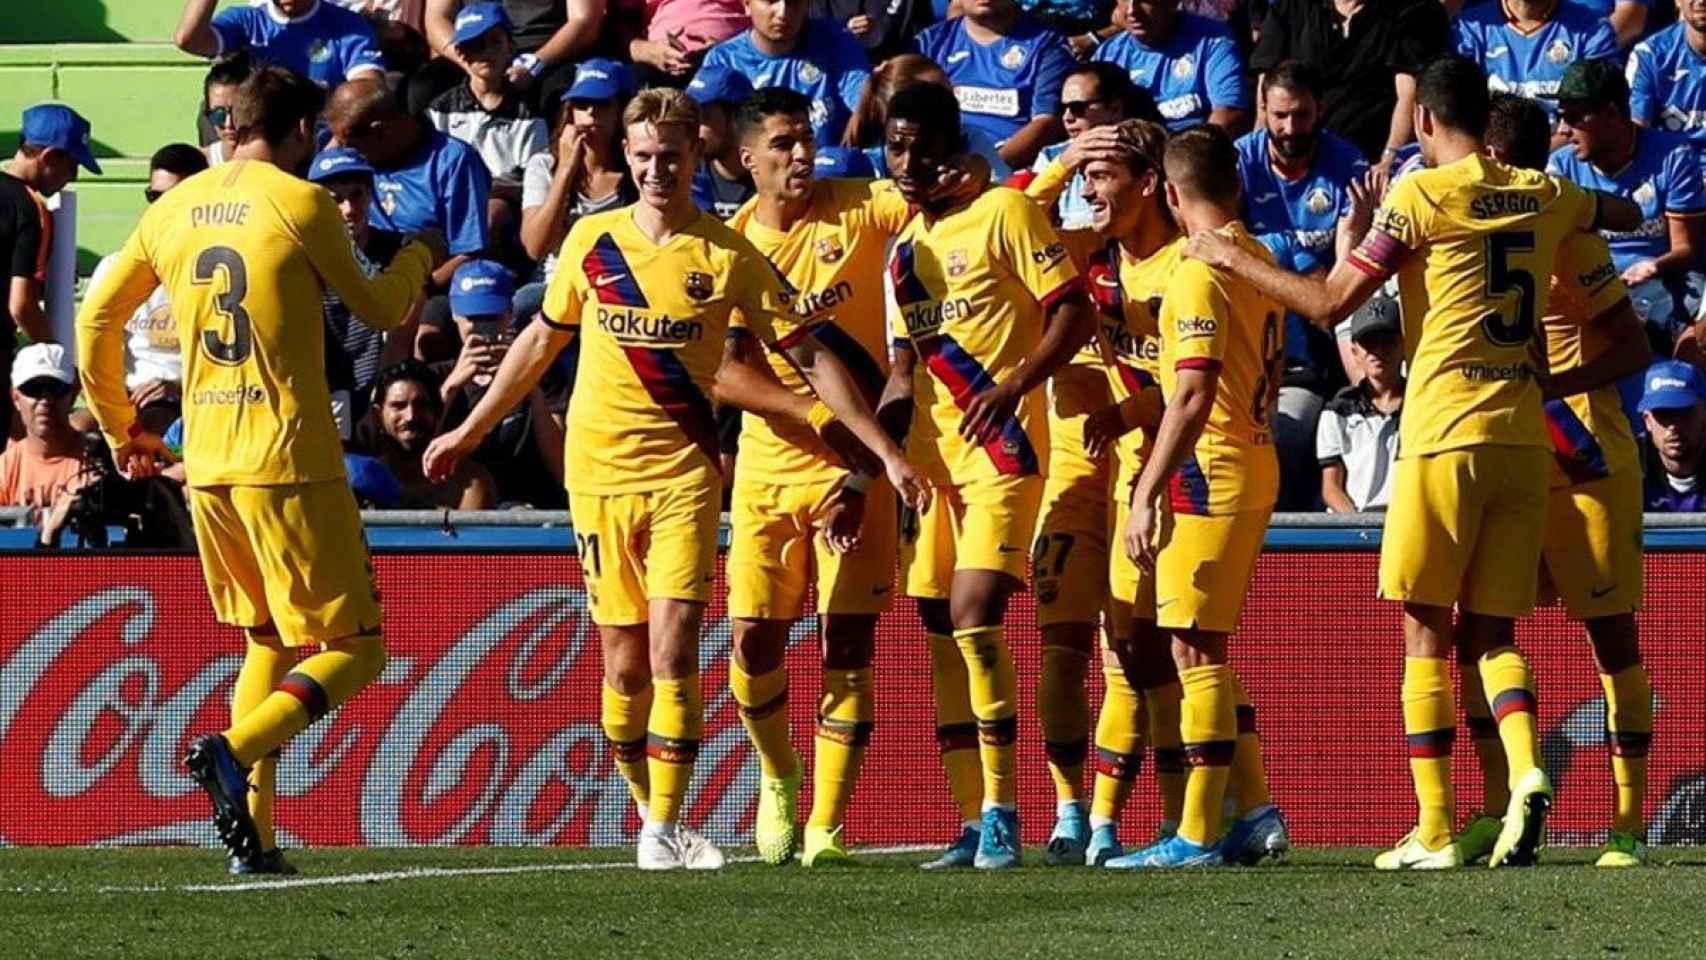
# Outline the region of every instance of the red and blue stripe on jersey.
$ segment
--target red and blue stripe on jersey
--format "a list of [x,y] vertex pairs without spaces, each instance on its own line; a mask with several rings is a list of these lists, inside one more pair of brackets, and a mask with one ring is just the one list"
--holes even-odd
[[1564,474],[1573,485],[1607,477],[1610,473],[1602,447],[1587,426],[1563,399],[1554,399],[1546,402],[1544,412],[1556,459]]

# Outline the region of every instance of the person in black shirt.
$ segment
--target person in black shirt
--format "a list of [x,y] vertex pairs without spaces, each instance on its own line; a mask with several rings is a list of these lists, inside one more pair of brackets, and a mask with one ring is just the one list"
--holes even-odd
[[1428,61],[1449,51],[1449,30],[1446,9],[1436,0],[1275,0],[1264,19],[1249,67],[1256,75],[1271,70],[1287,60],[1300,60],[1317,70],[1322,82],[1321,101],[1325,127],[1356,145],[1375,167],[1389,168],[1400,147],[1414,139],[1412,127],[1416,76]]

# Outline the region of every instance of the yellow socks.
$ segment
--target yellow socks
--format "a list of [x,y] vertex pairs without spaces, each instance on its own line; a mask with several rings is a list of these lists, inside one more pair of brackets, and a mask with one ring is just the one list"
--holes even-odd
[[1616,796],[1612,828],[1645,839],[1643,808],[1647,784],[1647,761],[1653,719],[1652,692],[1649,679],[1643,665],[1639,663],[1615,674],[1599,675],[1606,701],[1607,738],[1616,790]]
[[224,732],[233,754],[242,764],[252,765],[348,699],[378,676],[385,662],[383,643],[378,635],[354,638],[326,648],[302,661],[280,681],[276,689]]
[[1083,800],[1083,770],[1089,747],[1089,712],[1084,683],[1089,656],[1086,652],[1062,645],[1046,644],[1042,647],[1041,670],[1037,692],[1037,709],[1042,729],[1044,751],[1056,791],[1057,802],[1078,802]]
[[825,668],[824,673],[824,691],[816,727],[812,807],[808,825],[831,828],[842,825],[873,727],[872,669],[868,668],[853,670],[837,670]]
[[[277,688],[293,658],[274,636],[259,643],[252,634],[247,640],[244,659],[234,684],[231,707],[231,717],[233,726],[264,701]],[[276,794],[276,775],[278,751],[274,750],[255,762],[250,771],[248,805],[261,840],[261,851],[271,851],[277,847],[273,813]]]
[[974,823],[980,821],[983,796],[981,762],[978,750],[978,729],[971,702],[967,668],[953,637],[945,634],[927,633],[927,639],[931,657],[932,681],[936,711],[936,734],[944,769],[952,796],[963,822]]
[[1241,817],[1271,804],[1271,799],[1266,778],[1262,750],[1256,724],[1256,711],[1240,678],[1233,672],[1232,681],[1234,689],[1237,738],[1232,767],[1231,781],[1236,803],[1236,812]]
[[1161,685],[1146,688],[1142,693],[1148,718],[1149,738],[1154,748],[1154,771],[1161,799],[1163,819],[1176,825],[1182,817],[1187,769],[1180,739],[1180,726],[1183,691],[1179,681],[1173,680]]
[[647,729],[647,763],[650,787],[648,817],[651,823],[675,823],[682,817],[684,802],[699,749],[702,732],[703,709],[699,675],[694,673],[679,679],[654,678],[653,686],[655,691]]
[[624,695],[605,683],[602,690],[601,724],[614,762],[626,783],[634,800],[642,806],[649,804],[650,793],[647,754],[647,727],[653,700],[653,687],[649,684],[637,693]]
[[1146,723],[1141,702],[1119,666],[1104,665],[1105,692],[1096,726],[1095,740],[1098,758],[1090,812],[1092,827],[1118,820],[1141,768]]
[[730,659],[730,687],[738,705],[741,720],[758,755],[763,775],[768,778],[777,779],[793,774],[797,768],[797,759],[790,742],[787,709],[787,678],[785,669],[781,667],[758,676],[749,675],[738,663]]
[[1480,673],[1475,660],[1459,661],[1459,696],[1475,751],[1483,783],[1482,809],[1494,816],[1502,816],[1509,802],[1509,773],[1503,746],[1486,697]]
[[1016,712],[1017,680],[1011,653],[1004,640],[1004,627],[997,625],[956,629],[953,638],[965,661],[972,709],[976,718],[980,758],[983,769],[984,804],[1012,808],[1017,806],[1016,757]]
[[1528,664],[1515,647],[1505,645],[1482,656],[1479,667],[1484,689],[1495,719],[1508,764],[1509,783],[1513,785],[1530,770],[1539,766],[1539,741],[1536,697]]
[[1454,800],[1451,767],[1455,729],[1455,718],[1448,666],[1446,659],[1406,657],[1402,688],[1403,716],[1411,770],[1419,808],[1418,837],[1430,849],[1439,850],[1452,838],[1454,826]]
[[1234,679],[1231,668],[1223,663],[1183,669],[1179,673],[1183,694],[1180,726],[1182,746],[1189,768],[1178,835],[1193,843],[1208,847],[1218,838],[1223,805],[1237,738]]

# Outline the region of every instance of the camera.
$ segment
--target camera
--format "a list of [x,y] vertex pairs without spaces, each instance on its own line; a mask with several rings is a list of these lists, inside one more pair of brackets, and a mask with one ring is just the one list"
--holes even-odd
[[77,491],[64,525],[76,534],[79,546],[102,548],[109,546],[109,527],[119,527],[125,531],[123,546],[127,548],[179,548],[193,545],[193,528],[189,520],[181,492],[172,481],[157,477],[129,481],[119,472],[106,439],[98,430],[85,434],[82,475],[93,478]]

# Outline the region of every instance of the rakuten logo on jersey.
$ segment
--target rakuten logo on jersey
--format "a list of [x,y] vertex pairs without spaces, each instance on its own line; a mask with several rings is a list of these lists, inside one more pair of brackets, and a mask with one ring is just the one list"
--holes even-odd
[[909,337],[916,339],[936,334],[944,323],[960,320],[970,316],[972,309],[969,299],[962,297],[947,301],[933,301],[909,306],[902,309],[902,317]]
[[625,344],[670,347],[677,347],[703,339],[704,327],[702,322],[695,320],[679,320],[666,315],[655,315],[635,309],[614,309],[601,306],[597,308],[595,321],[599,329]]

